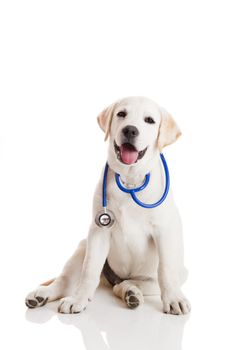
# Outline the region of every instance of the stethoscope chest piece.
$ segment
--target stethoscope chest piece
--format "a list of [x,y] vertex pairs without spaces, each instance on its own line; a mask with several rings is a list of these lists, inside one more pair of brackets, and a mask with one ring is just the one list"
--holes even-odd
[[114,224],[115,220],[115,218],[113,212],[109,210],[102,210],[98,212],[95,218],[95,223],[100,227],[110,227]]

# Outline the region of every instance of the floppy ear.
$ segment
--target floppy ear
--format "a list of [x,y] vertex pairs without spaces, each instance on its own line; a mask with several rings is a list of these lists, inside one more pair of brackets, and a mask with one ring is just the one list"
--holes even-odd
[[177,140],[180,135],[181,137],[181,132],[178,126],[175,121],[172,117],[165,109],[161,108],[160,107],[161,115],[161,119],[158,137],[158,146],[160,151],[162,151],[162,148],[166,146],[171,144]]
[[108,136],[109,136],[112,119],[115,106],[115,104],[112,104],[107,108],[102,111],[97,118],[98,123],[100,127],[105,133],[105,141],[107,140]]

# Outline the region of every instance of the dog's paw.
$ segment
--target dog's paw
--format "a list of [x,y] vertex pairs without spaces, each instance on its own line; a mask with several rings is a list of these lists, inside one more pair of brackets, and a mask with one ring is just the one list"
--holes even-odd
[[178,295],[174,294],[176,295],[169,294],[171,295],[164,295],[162,296],[163,306],[163,312],[169,314],[178,315],[182,315],[187,314],[191,311],[191,307],[190,303],[182,294]]
[[25,300],[25,303],[28,308],[33,308],[43,306],[47,303],[50,297],[49,287],[43,286],[40,287],[34,291],[28,294]]
[[54,285],[44,286],[40,286],[35,290],[27,295],[25,302],[27,307],[32,308],[43,306],[48,302],[53,301],[59,299],[64,296],[64,288],[61,286],[57,284],[52,284]]
[[144,300],[141,291],[136,287],[132,287],[126,291],[124,298],[126,303],[129,308],[133,309],[137,307],[141,304],[142,304]]
[[62,298],[58,307],[58,311],[59,313],[72,314],[79,313],[86,309],[86,307],[88,303],[88,298],[79,296],[70,296],[68,297]]

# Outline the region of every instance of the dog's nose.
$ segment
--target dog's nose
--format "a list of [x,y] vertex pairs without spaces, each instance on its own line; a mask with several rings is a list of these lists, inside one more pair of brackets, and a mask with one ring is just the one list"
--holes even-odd
[[127,140],[133,139],[137,136],[139,135],[139,131],[138,130],[135,126],[129,125],[125,127],[122,130],[123,135],[127,138]]

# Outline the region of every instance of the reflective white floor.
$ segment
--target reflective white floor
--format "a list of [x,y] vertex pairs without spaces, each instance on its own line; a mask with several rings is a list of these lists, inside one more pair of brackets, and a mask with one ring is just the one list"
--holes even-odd
[[[25,317],[29,323],[28,327],[37,326],[38,336],[47,328],[51,328],[52,322],[61,323],[63,327],[57,329],[54,344],[59,343],[60,331],[69,338],[67,341],[72,349],[76,349],[78,344],[80,349],[94,350],[117,349],[115,350],[134,349],[134,350],[149,349],[181,349],[182,339],[185,324],[189,316],[183,316],[179,317],[166,315],[161,312],[161,305],[159,301],[152,297],[147,297],[144,305],[134,310],[128,309],[121,300],[112,295],[111,291],[107,288],[99,288],[93,301],[88,306],[84,313],[77,315],[65,315],[56,313],[57,303],[52,303],[40,309],[30,310],[26,310]],[[72,342],[69,335],[72,334]]]
[[[66,315],[57,313],[57,302],[51,303],[41,308],[28,310],[24,304],[24,298],[29,288],[22,283],[10,289],[1,289],[2,300],[1,311],[1,327],[0,348],[5,349],[21,348],[25,350],[58,349],[65,348],[71,350],[75,349],[84,350],[137,350],[142,349],[171,350],[186,349],[190,350],[203,349],[229,349],[233,348],[230,305],[225,301],[230,299],[225,294],[226,300],[216,301],[216,294],[209,293],[212,282],[210,281],[208,288],[196,289],[193,285],[190,290],[185,292],[192,302],[192,313],[187,316],[177,316],[167,315],[162,313],[160,300],[154,297],[146,297],[143,305],[134,310],[128,309],[121,300],[113,295],[111,289],[104,287],[98,289],[93,300],[82,314]],[[195,293],[190,293],[192,289]]]

